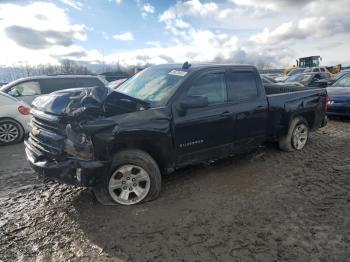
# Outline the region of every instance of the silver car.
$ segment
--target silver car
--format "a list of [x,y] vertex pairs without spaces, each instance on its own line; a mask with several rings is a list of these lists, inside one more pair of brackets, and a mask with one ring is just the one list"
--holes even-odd
[[79,87],[88,87],[106,85],[107,83],[102,77],[93,75],[55,75],[53,76],[39,76],[22,78],[14,81],[0,88],[0,92],[1,91],[10,95],[16,98],[25,102],[30,105],[35,98],[41,95],[64,89],[74,88]]

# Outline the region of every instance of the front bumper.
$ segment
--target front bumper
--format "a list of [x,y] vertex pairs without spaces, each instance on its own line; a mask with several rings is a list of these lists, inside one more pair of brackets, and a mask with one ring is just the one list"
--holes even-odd
[[33,169],[40,175],[46,178],[74,185],[83,186],[93,186],[103,179],[104,174],[109,171],[110,165],[110,161],[92,161],[76,159],[69,159],[62,161],[53,161],[40,159],[36,156],[35,151],[27,141],[25,141],[25,149],[26,157],[32,169]]

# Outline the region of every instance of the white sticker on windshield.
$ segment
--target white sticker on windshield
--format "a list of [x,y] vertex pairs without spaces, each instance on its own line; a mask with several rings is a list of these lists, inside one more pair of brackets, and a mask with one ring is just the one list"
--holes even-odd
[[174,70],[173,70],[168,73],[168,74],[172,75],[181,76],[182,77],[186,75],[188,73],[184,71]]

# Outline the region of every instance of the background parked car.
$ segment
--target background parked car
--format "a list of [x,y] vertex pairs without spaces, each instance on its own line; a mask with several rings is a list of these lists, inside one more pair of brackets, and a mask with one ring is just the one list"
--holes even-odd
[[286,75],[283,75],[275,78],[275,81],[280,82],[281,82],[285,81],[288,77],[299,74],[304,72],[305,68],[297,68],[293,70]]
[[314,73],[318,73],[323,72],[330,73],[326,67],[310,67],[308,68],[304,68],[303,74],[304,73],[309,73],[313,72]]
[[330,79],[328,79],[328,84],[329,86],[334,84],[334,83],[345,75],[349,73],[350,73],[350,70],[344,70],[335,75],[332,75]]
[[285,87],[304,87],[304,85],[298,82],[278,82],[265,75],[261,75],[262,83],[263,81],[264,86],[268,86]]
[[320,73],[304,73],[291,76],[287,78],[284,82],[286,83],[297,82],[309,87],[327,87],[327,80],[331,78],[331,74],[327,72],[322,72]]
[[350,117],[350,72],[348,72],[348,73],[344,75],[339,79],[331,86],[327,88],[328,95],[329,97],[327,114],[330,115],[345,116]]
[[12,96],[24,101],[30,105],[35,98],[43,94],[47,94],[59,90],[80,87],[89,87],[105,85],[108,83],[101,77],[92,75],[56,75],[54,76],[39,76],[23,78],[19,79],[8,84],[0,88],[0,91],[7,93]]
[[0,145],[7,145],[17,143],[23,140],[24,136],[29,130],[28,124],[30,120],[30,107],[22,101],[19,100],[7,94],[0,92]]

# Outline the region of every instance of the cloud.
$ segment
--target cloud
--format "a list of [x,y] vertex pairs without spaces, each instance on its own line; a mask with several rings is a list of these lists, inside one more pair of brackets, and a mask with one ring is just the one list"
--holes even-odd
[[[289,8],[304,6],[313,1],[314,0],[232,0],[230,1],[238,5],[247,6],[259,7],[260,8],[275,10],[283,9],[286,10]],[[327,6],[329,3],[328,1]]]
[[166,10],[161,14],[160,13],[159,20],[160,22],[164,22],[166,23],[172,20],[179,18],[191,16],[206,16],[211,14],[215,14],[215,13],[218,9],[218,5],[214,2],[202,3],[198,0],[188,0],[190,1],[182,2],[178,2],[173,6]]
[[59,0],[63,3],[77,10],[81,10],[81,9],[83,6],[84,5],[80,2],[75,0]]
[[121,41],[130,41],[134,40],[133,34],[131,32],[128,32],[119,34],[113,36],[113,39]]
[[154,14],[156,9],[155,8],[154,6],[147,2],[144,2],[140,0],[135,0],[136,3],[138,8],[141,12],[142,17],[145,18],[149,15],[152,14]]
[[117,5],[121,5],[122,4],[122,0],[115,0],[115,2]]
[[150,46],[159,47],[161,46],[160,42],[158,41],[146,41],[145,44]]
[[316,16],[321,14],[323,15],[332,16],[336,15],[337,16],[343,16],[350,15],[350,8],[348,8],[350,5],[350,0],[337,0],[336,3],[331,3],[327,0],[316,0],[312,1],[308,1],[308,3],[304,8],[305,11],[312,14]]
[[84,24],[72,24],[69,19],[64,9],[57,7],[55,4],[46,2],[35,2],[26,5],[12,4],[1,4],[0,13],[0,40],[1,44],[0,55],[0,65],[10,65],[31,64],[35,65],[48,63],[57,64],[59,56],[66,57],[66,56],[81,60],[95,62],[102,57],[98,51],[94,50],[87,50],[75,43],[77,41],[85,41],[87,38],[86,32],[87,28]]
[[105,40],[109,40],[110,38],[108,34],[104,31],[101,32],[101,33],[103,37]]
[[250,40],[256,43],[261,44],[280,44],[288,41],[295,40],[300,40],[310,38],[320,38],[329,37],[339,33],[350,33],[350,18],[340,18],[314,17],[308,17],[310,18],[305,18],[298,21],[292,21],[284,23],[272,30],[268,28],[265,28],[264,31],[254,35],[250,37]]
[[30,49],[44,49],[56,45],[69,46],[73,44],[73,38],[74,32],[62,32],[50,30],[42,31],[35,30],[31,28],[13,25],[5,28],[5,32],[8,37],[14,41],[20,46]]
[[187,60],[193,62],[204,62],[215,61],[216,59],[220,59],[220,61],[230,61],[236,52],[238,52],[240,49],[237,37],[224,34],[217,34],[208,30],[191,30],[188,41],[165,47],[161,47],[156,43],[155,47],[134,50],[132,51],[112,54],[106,56],[106,62],[112,63],[116,61],[120,61],[120,63],[127,65],[144,65],[149,63],[154,64],[173,62],[183,62]]
[[154,13],[155,11],[155,7],[153,6],[149,3],[145,3],[144,5],[143,3],[142,11],[143,9],[144,13]]

